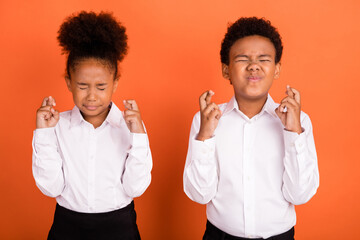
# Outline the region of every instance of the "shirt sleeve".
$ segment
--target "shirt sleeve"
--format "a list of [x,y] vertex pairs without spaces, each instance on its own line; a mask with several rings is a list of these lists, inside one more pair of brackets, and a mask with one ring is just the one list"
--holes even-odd
[[304,131],[300,134],[284,130],[285,155],[284,160],[285,171],[283,177],[283,185],[282,189],[285,199],[295,205],[303,204],[310,200],[311,198],[316,192],[319,185],[319,175],[316,150],[314,140],[312,126],[310,119],[305,113],[302,113],[302,119],[301,123]]
[[200,114],[198,113],[194,116],[190,133],[188,151],[185,166],[183,178],[184,191],[190,199],[201,204],[206,204],[216,195],[218,182],[217,164],[215,154],[215,145],[216,137],[214,136],[211,138],[204,141],[195,140],[200,128]]
[[32,168],[33,174],[36,184],[42,193],[50,197],[55,197],[59,196],[62,192],[65,185],[64,180],[64,176],[62,168],[62,159],[60,155],[56,135],[55,128],[41,128],[34,131],[32,146],[33,150],[32,159]]
[[149,186],[151,181],[152,157],[147,134],[131,133],[132,143],[130,148],[128,151],[128,156],[126,160],[124,173],[122,179],[124,189],[127,195],[133,198],[141,196]]

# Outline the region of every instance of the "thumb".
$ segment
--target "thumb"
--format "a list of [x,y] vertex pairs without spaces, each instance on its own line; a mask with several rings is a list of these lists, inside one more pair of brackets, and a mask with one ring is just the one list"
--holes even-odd
[[275,110],[275,112],[280,119],[281,119],[281,118],[283,114],[279,109],[279,108],[278,106]]
[[53,116],[56,121],[58,121],[60,116],[59,112],[56,110],[55,110],[51,113],[53,113]]

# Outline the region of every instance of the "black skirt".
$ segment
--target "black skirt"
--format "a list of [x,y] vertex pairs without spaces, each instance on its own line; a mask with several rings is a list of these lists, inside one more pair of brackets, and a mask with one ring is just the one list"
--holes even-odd
[[129,205],[121,209],[104,213],[80,213],[64,208],[57,204],[54,217],[54,221],[48,236],[48,240],[83,240],[140,240],[140,236],[136,222],[136,213],[134,207],[134,202],[132,201]]

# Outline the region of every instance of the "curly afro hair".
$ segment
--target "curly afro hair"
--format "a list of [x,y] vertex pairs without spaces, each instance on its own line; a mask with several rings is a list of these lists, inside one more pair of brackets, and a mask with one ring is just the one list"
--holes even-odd
[[115,72],[114,76],[117,77],[118,71],[117,66],[118,62],[122,61],[127,52],[127,38],[125,27],[113,17],[111,13],[102,12],[98,14],[91,12],[82,11],[80,13],[69,16],[60,27],[57,38],[62,49],[62,54],[67,54],[66,74],[70,77],[70,68],[74,69],[76,64],[80,61],[89,58],[94,58],[100,60],[116,71]]
[[281,37],[278,32],[276,28],[271,25],[271,22],[263,18],[252,17],[248,18],[239,18],[236,22],[229,26],[226,33],[221,45],[220,55],[221,57],[221,62],[229,66],[229,53],[232,46],[237,40],[248,36],[257,35],[262,36],[268,38],[272,42],[274,46],[276,51],[275,62],[276,63],[280,62],[282,54],[283,48]]

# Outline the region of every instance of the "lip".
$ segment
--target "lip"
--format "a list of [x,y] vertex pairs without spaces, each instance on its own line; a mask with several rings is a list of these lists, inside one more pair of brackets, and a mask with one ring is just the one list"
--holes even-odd
[[88,110],[93,111],[97,109],[98,107],[99,106],[87,105],[82,105]]
[[249,76],[247,79],[252,82],[256,82],[261,80],[261,77],[257,76]]

